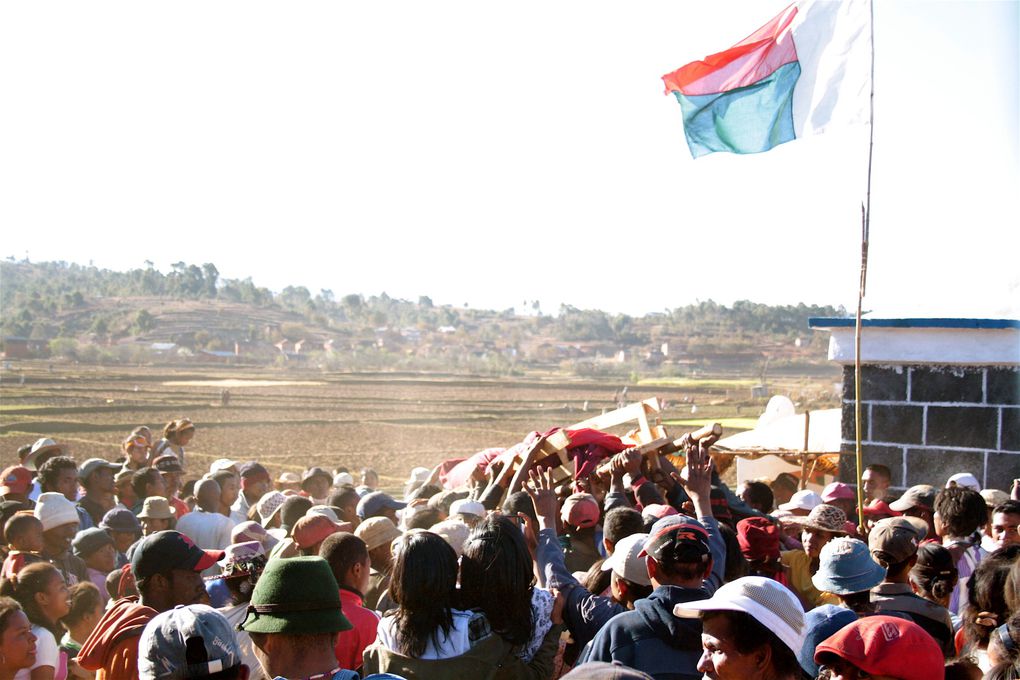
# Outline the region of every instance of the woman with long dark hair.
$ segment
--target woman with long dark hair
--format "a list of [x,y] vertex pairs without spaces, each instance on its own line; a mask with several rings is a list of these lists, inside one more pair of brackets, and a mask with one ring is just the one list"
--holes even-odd
[[0,680],[13,680],[20,671],[30,668],[36,662],[36,637],[32,630],[32,625],[17,601],[9,597],[0,597]]
[[471,621],[482,617],[454,608],[457,578],[457,560],[455,552],[442,538],[429,532],[419,531],[405,535],[399,546],[391,577],[390,594],[397,606],[395,613],[382,619],[379,628],[379,638],[389,648],[407,657],[422,659],[442,659],[466,653],[474,642],[471,638]]
[[455,552],[443,538],[431,532],[415,530],[398,540],[389,593],[397,606],[394,612],[383,617],[379,624],[377,641],[364,651],[364,674],[387,672],[402,676],[436,679],[485,678],[543,680],[551,677],[553,660],[562,626],[558,611],[552,611],[553,625],[529,664],[518,656],[519,647],[493,632],[484,613],[457,609],[457,560]]
[[960,651],[974,657],[983,673],[991,669],[986,655],[989,639],[993,631],[1007,620],[1009,613],[1005,600],[1005,584],[1011,568],[1020,557],[1020,545],[1013,545],[997,550],[980,562],[967,584],[968,594],[967,604],[961,615],[963,622],[963,645]]
[[32,625],[32,632],[37,638],[37,651],[35,661],[31,667],[20,670],[15,676],[17,680],[64,680],[67,675],[66,656],[59,651],[57,641],[64,632],[59,622],[70,610],[68,588],[60,572],[50,563],[35,563],[24,568],[15,576],[0,583],[0,594],[15,599],[21,606]]
[[527,662],[531,660],[552,624],[550,617],[554,601],[553,595],[548,591],[535,587],[533,564],[521,531],[516,523],[503,515],[490,515],[476,526],[464,546],[461,561],[461,580],[460,603],[463,608],[480,611],[485,614],[493,631],[518,650],[518,656]]

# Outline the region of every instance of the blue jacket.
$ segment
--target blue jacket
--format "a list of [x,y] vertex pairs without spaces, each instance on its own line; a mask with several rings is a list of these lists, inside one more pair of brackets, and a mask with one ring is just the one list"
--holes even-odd
[[709,598],[707,590],[664,585],[657,588],[649,597],[636,602],[634,610],[621,613],[606,624],[579,659],[578,664],[596,661],[619,661],[624,665],[645,672],[657,680],[699,680],[702,675],[696,667],[702,652],[701,641],[701,621],[697,619],[683,619],[672,614],[675,604]]
[[611,598],[591,593],[566,568],[564,554],[555,531],[549,528],[539,531],[536,553],[537,562],[544,576],[548,587],[557,589],[565,594],[566,600],[563,613],[565,627],[569,630],[577,648],[582,648],[613,616],[628,610]]
[[709,534],[709,547],[713,562],[711,573],[699,589],[668,585],[658,586],[648,598],[636,601],[634,610],[621,613],[606,623],[579,658],[578,664],[593,661],[617,662],[647,673],[657,680],[699,680],[702,676],[696,667],[701,655],[701,623],[699,619],[683,619],[672,614],[675,604],[710,598],[722,583],[725,564],[725,546],[715,518],[698,518]]

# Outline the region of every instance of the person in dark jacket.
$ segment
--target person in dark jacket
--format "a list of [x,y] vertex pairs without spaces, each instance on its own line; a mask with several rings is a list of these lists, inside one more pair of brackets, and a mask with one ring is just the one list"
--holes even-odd
[[699,621],[678,618],[672,613],[677,604],[709,598],[721,584],[725,559],[724,546],[717,522],[713,517],[710,500],[712,463],[706,449],[699,447],[688,451],[687,480],[682,482],[694,505],[698,521],[682,515],[669,516],[654,524],[642,552],[646,557],[646,568],[654,590],[649,597],[635,602],[633,611],[624,612],[610,620],[596,636],[578,661],[582,663],[594,661],[618,662],[649,674],[657,680],[699,680],[702,674],[696,669],[701,653],[701,626]]

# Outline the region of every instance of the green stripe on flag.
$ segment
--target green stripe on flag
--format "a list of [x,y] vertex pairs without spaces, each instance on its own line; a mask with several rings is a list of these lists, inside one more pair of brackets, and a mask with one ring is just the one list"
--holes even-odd
[[792,111],[793,92],[801,71],[797,61],[782,66],[765,78],[752,85],[716,94],[689,96],[674,92],[682,108],[685,133],[692,155],[696,158],[717,151],[726,151],[743,154],[764,152],[778,145],[795,139]]

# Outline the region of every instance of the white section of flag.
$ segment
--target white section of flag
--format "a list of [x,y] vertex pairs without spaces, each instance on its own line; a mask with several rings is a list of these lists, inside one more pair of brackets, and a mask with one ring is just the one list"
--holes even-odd
[[794,91],[793,115],[796,138],[825,132],[829,127],[870,123],[871,64],[872,56],[871,0],[807,0],[798,4],[798,13],[791,26],[801,68],[801,74]]

